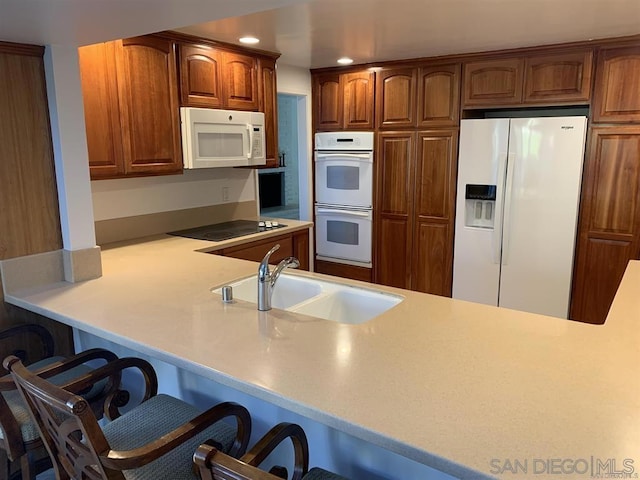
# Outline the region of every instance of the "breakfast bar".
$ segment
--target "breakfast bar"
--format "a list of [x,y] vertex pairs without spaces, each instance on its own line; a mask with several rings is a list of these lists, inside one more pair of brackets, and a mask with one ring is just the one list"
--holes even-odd
[[[258,263],[203,253],[212,248],[210,242],[164,235],[103,247],[103,277],[75,284],[64,282],[56,252],[1,262],[6,301],[69,325],[79,333],[140,354],[228,389],[338,433],[331,439],[341,443],[344,434],[365,447],[356,454],[345,451],[343,444],[334,448],[345,457],[330,466],[353,478],[416,478],[400,468],[368,467],[376,451],[383,451],[425,468],[419,475],[423,478],[524,478],[562,473],[565,479],[598,474],[640,471],[640,261],[630,261],[605,325],[586,324],[306,272],[290,274],[398,295],[402,301],[378,316],[356,326],[278,309],[260,313],[253,303],[237,300],[227,305],[211,290],[256,273]],[[280,419],[265,414],[256,424],[275,424]],[[310,431],[310,445],[313,455],[315,433]]]

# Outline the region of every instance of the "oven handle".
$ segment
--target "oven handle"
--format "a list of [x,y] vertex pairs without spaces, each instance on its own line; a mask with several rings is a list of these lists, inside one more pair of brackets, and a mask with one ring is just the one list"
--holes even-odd
[[317,208],[315,213],[321,214],[334,215],[349,216],[353,216],[367,218],[371,218],[371,212],[362,212],[350,210],[341,210],[333,209]]
[[372,159],[370,154],[334,154],[316,153],[316,162],[329,161],[333,159],[340,159],[338,158],[351,159],[363,162],[372,163]]

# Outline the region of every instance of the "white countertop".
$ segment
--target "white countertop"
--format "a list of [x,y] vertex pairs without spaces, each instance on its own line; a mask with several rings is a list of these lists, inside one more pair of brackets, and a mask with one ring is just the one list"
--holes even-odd
[[7,292],[6,301],[165,361],[326,424],[457,477],[476,478],[497,473],[491,459],[512,459],[619,459],[633,458],[636,472],[640,469],[640,262],[631,262],[605,325],[596,326],[384,287],[376,287],[406,296],[405,301],[380,316],[360,325],[345,325],[282,311],[258,312],[252,303],[223,304],[209,289],[256,272],[256,263],[197,252],[212,243],[175,237],[161,236],[142,242],[102,250],[103,278],[76,284],[61,282]]

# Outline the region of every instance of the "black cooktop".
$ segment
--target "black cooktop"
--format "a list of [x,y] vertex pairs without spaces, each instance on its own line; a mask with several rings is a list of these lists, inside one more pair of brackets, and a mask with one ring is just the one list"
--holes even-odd
[[210,225],[172,232],[167,234],[201,240],[216,241],[220,241],[275,229],[287,226],[279,223],[275,225],[268,221],[235,220],[233,221]]

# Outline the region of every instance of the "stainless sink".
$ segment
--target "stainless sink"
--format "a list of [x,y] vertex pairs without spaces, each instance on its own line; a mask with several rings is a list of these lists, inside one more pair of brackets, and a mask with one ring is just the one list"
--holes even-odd
[[[341,323],[354,324],[363,323],[381,314],[403,301],[404,297],[368,288],[354,287],[338,283],[310,278],[288,273],[282,273],[279,278],[273,291],[272,307]],[[257,275],[231,282],[234,298],[250,302],[257,303]],[[216,289],[214,293],[221,294],[221,289]]]

